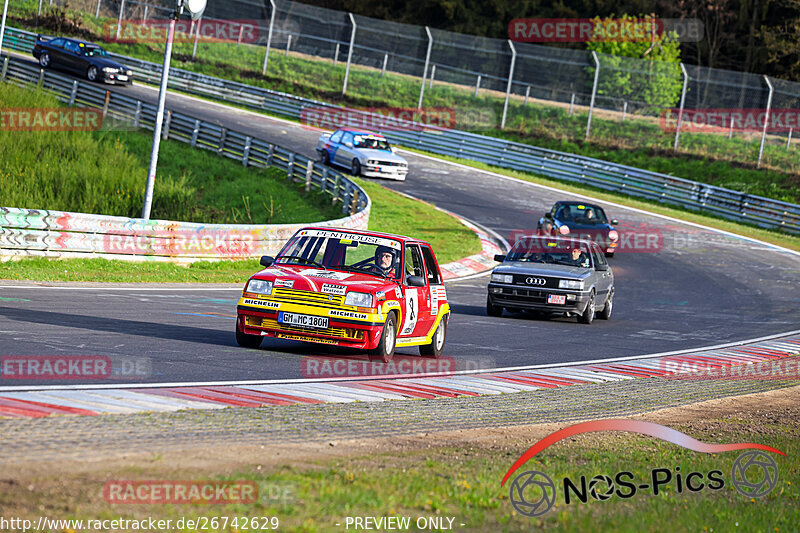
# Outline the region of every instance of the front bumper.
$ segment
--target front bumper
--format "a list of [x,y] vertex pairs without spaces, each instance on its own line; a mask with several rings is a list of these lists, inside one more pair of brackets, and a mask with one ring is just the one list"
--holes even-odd
[[361,174],[366,177],[373,177],[397,180],[398,181],[404,181],[408,172],[407,169],[386,171],[382,170],[371,170],[366,167],[362,167]]
[[[587,306],[590,298],[590,291],[584,291],[542,288],[532,288],[496,283],[490,283],[488,289],[489,299],[494,306],[509,308],[536,310],[554,312],[583,314]],[[564,295],[566,303],[562,304],[547,303],[547,297],[551,295]]]
[[[373,349],[378,345],[383,329],[383,317],[378,313],[367,313],[344,309],[339,307],[313,306],[275,301],[265,298],[248,298],[242,297],[237,308],[237,319],[239,329],[247,334],[346,347],[357,349]],[[322,329],[304,327],[279,323],[277,318],[280,311],[328,318],[328,328]],[[347,318],[333,316],[332,313],[351,317]]]
[[[121,75],[117,73],[107,73],[103,71],[100,71],[100,80],[104,83],[118,85],[129,85],[133,83],[133,76]],[[119,77],[122,76],[122,79]]]

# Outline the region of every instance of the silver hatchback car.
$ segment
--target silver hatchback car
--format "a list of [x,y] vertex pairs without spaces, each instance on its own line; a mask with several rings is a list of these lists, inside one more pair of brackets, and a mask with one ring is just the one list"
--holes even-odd
[[614,276],[603,252],[597,244],[590,241],[541,235],[520,238],[507,255],[496,255],[494,260],[502,262],[492,273],[488,288],[486,311],[491,316],[501,316],[504,308],[511,311],[531,310],[577,317],[580,322],[590,324],[596,316],[605,319],[610,318],[613,306],[614,286]]
[[320,160],[323,164],[335,165],[349,169],[352,174],[356,176],[376,177],[393,179],[401,181],[405,180],[408,169],[408,163],[404,158],[396,154],[394,149],[382,135],[362,130],[351,128],[342,128],[331,134],[326,133],[320,136],[316,149]]

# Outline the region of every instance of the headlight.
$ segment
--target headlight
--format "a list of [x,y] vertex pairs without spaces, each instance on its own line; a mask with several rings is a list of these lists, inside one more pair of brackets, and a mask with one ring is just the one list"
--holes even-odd
[[367,293],[355,292],[347,292],[345,299],[344,304],[347,305],[362,307],[368,307],[370,308],[374,306],[373,302],[373,298],[372,294]]
[[248,292],[261,294],[268,295],[272,293],[273,283],[270,281],[261,280],[257,279],[251,279],[248,283],[245,291]]
[[584,280],[559,280],[559,288],[564,289],[573,289],[582,290],[584,287]]
[[497,274],[493,273],[491,276],[491,281],[494,282],[504,283],[509,284],[513,283],[513,276],[506,274]]
[[619,239],[619,235],[617,231],[615,230],[611,230],[608,235],[610,240],[616,241]]
[[376,160],[368,160],[367,163],[369,165],[375,166],[378,165],[378,161]]
[[117,71],[117,69],[112,67],[103,67],[102,70],[107,73],[112,73]]

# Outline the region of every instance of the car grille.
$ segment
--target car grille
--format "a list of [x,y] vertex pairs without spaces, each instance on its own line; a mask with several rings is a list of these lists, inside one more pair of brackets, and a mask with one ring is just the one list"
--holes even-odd
[[504,288],[502,292],[494,295],[505,300],[510,300],[525,301],[533,303],[545,303],[546,301],[547,291],[536,289],[530,289]]
[[327,307],[337,307],[342,305],[345,297],[342,295],[335,295],[311,291],[307,291],[284,288],[274,288],[272,293],[269,298],[272,300],[290,303],[301,303],[323,305]]
[[378,165],[381,166],[405,166],[405,163],[386,161],[378,161]]
[[[546,288],[558,288],[560,278],[542,276],[538,276],[534,274],[523,275],[521,274],[513,274],[513,282],[515,285],[519,285],[527,287]],[[532,278],[545,279],[545,285],[531,284],[526,282],[526,278]]]
[[333,327],[326,329],[322,329],[308,328],[278,323],[276,320],[267,318],[248,316],[245,319],[248,326],[260,327],[273,330],[288,331],[306,334],[313,334],[352,340],[362,340],[364,331],[353,328],[347,328]]

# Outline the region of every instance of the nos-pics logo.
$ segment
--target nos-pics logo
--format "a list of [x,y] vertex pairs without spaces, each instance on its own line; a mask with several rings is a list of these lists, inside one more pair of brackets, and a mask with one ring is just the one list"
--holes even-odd
[[[509,485],[509,495],[512,506],[520,514],[532,517],[544,515],[553,507],[559,498],[567,505],[574,503],[586,503],[591,499],[604,502],[615,496],[624,500],[632,497],[641,492],[657,495],[668,487],[678,493],[722,490],[727,484],[723,470],[696,471],[681,471],[680,467],[669,468],[654,468],[645,476],[635,476],[633,472],[623,471],[612,474],[602,473],[589,477],[582,475],[577,478],[564,477],[559,484],[544,472],[533,470],[524,471],[516,475]],[[778,483],[778,464],[768,452],[784,455],[781,451],[765,445],[753,443],[709,444],[701,442],[681,432],[658,424],[642,421],[612,419],[579,423],[554,432],[529,448],[510,468],[501,482],[501,487],[529,460],[548,447],[566,438],[584,433],[604,431],[620,431],[638,433],[661,439],[700,453],[719,453],[737,450],[746,450],[736,459],[730,472],[730,482],[739,493],[748,498],[760,498],[770,493]]]

